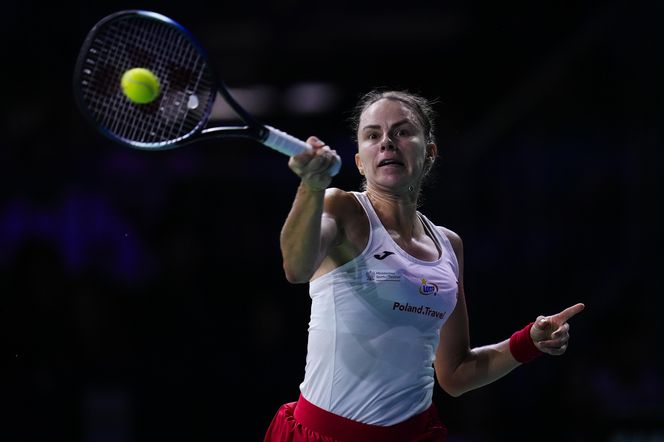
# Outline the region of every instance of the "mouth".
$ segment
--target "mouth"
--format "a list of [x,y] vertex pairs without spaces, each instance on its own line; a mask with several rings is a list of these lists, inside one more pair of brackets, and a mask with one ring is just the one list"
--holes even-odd
[[401,166],[405,165],[401,162],[395,159],[384,159],[379,162],[377,167],[390,166],[390,165],[395,166]]

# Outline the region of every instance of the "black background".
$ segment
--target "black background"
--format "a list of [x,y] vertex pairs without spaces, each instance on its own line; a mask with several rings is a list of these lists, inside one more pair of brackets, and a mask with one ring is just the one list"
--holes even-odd
[[[355,151],[346,118],[358,95],[375,86],[401,87],[437,99],[440,156],[434,185],[427,189],[421,210],[437,223],[459,232],[465,243],[465,280],[473,346],[500,341],[540,314],[553,314],[577,302],[586,302],[586,310],[571,321],[572,345],[563,357],[543,357],[488,386],[453,399],[437,388],[434,396],[453,441],[647,441],[664,439],[664,378],[661,359],[662,175],[663,34],[660,2],[602,2],[308,2],[295,0],[232,3],[192,1],[184,2],[79,2],[47,5],[12,1],[3,6],[3,94],[0,190],[0,324],[3,364],[10,372],[0,380],[2,406],[1,441],[259,441],[279,405],[296,399],[304,368],[309,301],[306,285],[289,285],[282,274],[278,236],[298,184],[284,156],[249,141],[211,141],[163,152],[143,152],[110,143],[86,123],[74,105],[71,82],[75,58],[86,33],[101,17],[121,9],[152,9],[176,19],[202,40],[230,86],[268,85],[278,92],[266,122],[303,139],[314,133],[338,151],[345,163],[332,185],[353,191],[361,184],[352,159]],[[334,106],[322,113],[297,115],[280,105],[279,98],[297,84],[314,82],[332,85],[338,93]]]

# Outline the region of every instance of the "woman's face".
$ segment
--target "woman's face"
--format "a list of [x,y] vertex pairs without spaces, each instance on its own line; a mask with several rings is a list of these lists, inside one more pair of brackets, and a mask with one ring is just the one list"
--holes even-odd
[[382,188],[393,190],[407,189],[411,185],[415,185],[421,180],[426,156],[431,154],[430,150],[436,147],[432,144],[426,145],[423,130],[413,112],[409,107],[400,101],[393,99],[383,98],[372,104],[361,114],[358,129],[358,152],[355,157],[357,167],[361,174],[365,176],[368,187],[376,186]]

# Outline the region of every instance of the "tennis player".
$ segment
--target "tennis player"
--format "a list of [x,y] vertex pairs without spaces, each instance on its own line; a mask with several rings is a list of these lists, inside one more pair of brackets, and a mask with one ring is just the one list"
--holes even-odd
[[581,302],[550,316],[542,316],[498,343],[471,349],[463,279],[463,248],[461,239],[453,230],[437,225],[417,209],[422,184],[438,156],[434,130],[435,117],[431,103],[422,96],[404,91],[373,91],[363,96],[356,108],[354,123],[358,147],[354,162],[364,179],[362,191],[345,191],[332,187],[330,169],[338,155],[315,136],[308,139],[314,151],[291,157],[289,167],[301,180],[280,236],[284,273],[290,283],[308,283],[311,300],[307,358],[299,398],[278,408],[263,441],[322,442],[366,442],[445,441],[447,431],[440,419],[432,399],[435,379],[448,394],[457,396],[500,379],[515,368],[544,354],[563,355],[569,344],[569,319],[585,308]]

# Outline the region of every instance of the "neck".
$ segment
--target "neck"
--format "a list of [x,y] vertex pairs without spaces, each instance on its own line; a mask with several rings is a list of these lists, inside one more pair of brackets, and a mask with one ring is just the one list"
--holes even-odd
[[399,189],[385,188],[379,186],[371,185],[365,182],[363,187],[367,195],[374,201],[391,205],[406,206],[412,205],[414,210],[417,208],[419,199],[420,187],[415,185],[410,185]]
[[374,188],[367,188],[366,194],[373,207],[384,226],[389,230],[395,230],[405,237],[410,237],[414,236],[415,229],[420,225],[417,218],[417,188],[412,191],[407,190],[401,194],[384,192]]

